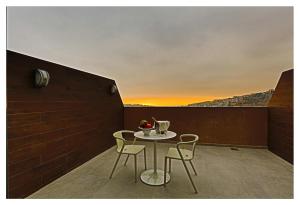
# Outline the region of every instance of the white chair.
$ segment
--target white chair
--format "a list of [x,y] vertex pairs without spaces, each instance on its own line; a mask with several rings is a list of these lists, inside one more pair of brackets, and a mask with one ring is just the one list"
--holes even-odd
[[113,135],[116,140],[118,156],[113,168],[113,169],[109,178],[111,179],[117,165],[122,154],[127,154],[127,157],[124,166],[126,166],[127,161],[129,157],[129,155],[133,155],[134,157],[135,178],[135,182],[137,182],[137,154],[144,150],[144,156],[145,170],[147,169],[146,162],[146,150],[145,145],[135,145],[136,139],[135,137],[134,140],[132,144],[131,145],[127,145],[127,141],[128,140],[124,139],[123,134],[126,133],[132,134],[135,132],[127,130],[124,130],[113,133]]
[[[189,161],[194,171],[195,175],[197,175],[197,173],[193,164],[192,161],[194,157],[195,149],[196,144],[199,139],[198,135],[192,134],[182,134],[180,137],[180,142],[177,143],[176,148],[169,148],[167,155],[165,156],[164,169],[164,186],[166,186],[166,182],[167,162],[169,158],[169,174],[171,171],[171,159],[181,160],[187,173],[190,180],[195,191],[195,193],[198,193],[197,189],[192,179],[189,171],[186,164],[186,161]],[[186,140],[185,142],[184,138],[192,138],[192,140]],[[186,147],[190,147],[192,149],[187,149]]]

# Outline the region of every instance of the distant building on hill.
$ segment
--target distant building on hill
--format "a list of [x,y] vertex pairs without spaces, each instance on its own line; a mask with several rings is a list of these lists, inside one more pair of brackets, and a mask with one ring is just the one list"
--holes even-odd
[[212,100],[214,101],[208,101],[197,103],[190,104],[187,106],[194,107],[224,107],[243,106],[267,106],[268,103],[271,98],[274,91],[275,90],[271,89],[265,92],[254,93],[246,95],[240,96],[235,96],[231,98]]

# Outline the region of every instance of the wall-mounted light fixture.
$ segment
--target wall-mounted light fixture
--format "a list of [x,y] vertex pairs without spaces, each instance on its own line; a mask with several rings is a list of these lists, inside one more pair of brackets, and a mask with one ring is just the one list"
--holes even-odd
[[110,89],[110,92],[112,95],[116,93],[118,89],[116,85],[112,85]]
[[50,78],[50,76],[48,72],[44,70],[38,69],[36,69],[35,72],[34,76],[35,80],[35,86],[38,87],[46,87],[48,85]]

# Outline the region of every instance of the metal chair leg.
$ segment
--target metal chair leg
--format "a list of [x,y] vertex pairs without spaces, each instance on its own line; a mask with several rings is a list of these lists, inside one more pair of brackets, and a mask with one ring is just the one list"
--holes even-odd
[[128,154],[124,164],[124,166],[126,166],[129,156],[129,154]]
[[[164,188],[166,185],[166,179],[167,165],[167,157],[165,157],[164,166]],[[170,162],[170,161],[169,160],[169,162]]]
[[169,158],[169,173],[171,173],[171,158]]
[[109,178],[110,179],[111,179],[117,165],[119,160],[122,153],[120,152],[114,165],[113,169]]
[[135,184],[137,181],[137,155],[134,155],[134,160],[135,174]]
[[190,180],[194,189],[194,190],[197,195],[198,192],[195,185],[194,184],[194,183],[191,177],[190,173],[184,160],[180,160],[182,161],[187,173]]
[[193,169],[196,176],[197,176],[197,173],[194,166],[192,162],[192,160],[189,161]]
[[147,170],[146,157],[146,148],[144,148],[144,158],[145,170]]

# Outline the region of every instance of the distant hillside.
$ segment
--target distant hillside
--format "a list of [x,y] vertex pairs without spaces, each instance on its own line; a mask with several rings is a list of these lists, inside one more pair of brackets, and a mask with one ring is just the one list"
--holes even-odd
[[273,93],[275,92],[272,89],[265,92],[254,93],[246,95],[239,96],[235,96],[231,98],[212,100],[214,101],[207,101],[198,103],[194,103],[186,106],[195,107],[223,107],[242,106],[267,106],[268,103],[271,98]]
[[[270,89],[270,90],[264,92],[254,93],[246,95],[238,96],[234,96],[230,98],[220,99],[215,100],[196,103],[190,104],[186,106],[193,107],[223,107],[244,106],[267,106],[268,103],[271,98],[273,93],[274,93],[274,90]],[[124,104],[125,107],[151,107],[147,105],[135,104]],[[177,106],[180,107],[185,107],[183,106]]]

